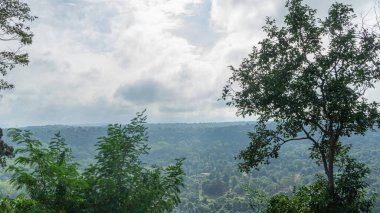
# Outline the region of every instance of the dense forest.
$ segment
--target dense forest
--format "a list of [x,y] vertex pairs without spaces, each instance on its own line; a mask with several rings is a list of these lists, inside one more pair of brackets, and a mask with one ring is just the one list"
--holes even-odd
[[[251,206],[265,208],[265,197],[278,193],[292,194],[294,188],[311,183],[315,178],[315,173],[323,173],[322,168],[317,167],[309,158],[307,150],[311,145],[305,141],[300,141],[296,144],[288,144],[281,151],[280,157],[271,161],[271,164],[263,166],[257,171],[255,170],[248,174],[240,173],[237,168],[238,161],[234,159],[239,151],[249,143],[248,132],[252,131],[254,123],[242,123],[215,123],[193,124],[147,124],[148,128],[149,140],[148,144],[151,148],[148,155],[142,155],[142,160],[148,164],[155,164],[163,166],[173,163],[175,158],[185,157],[184,166],[185,174],[185,185],[180,196],[182,201],[177,208],[177,212],[215,212],[220,211],[229,212],[246,212],[251,210]],[[72,148],[75,162],[79,162],[81,170],[93,162],[96,151],[95,145],[97,138],[106,135],[107,126],[43,126],[39,127],[26,127],[32,132],[34,136],[47,142],[58,130]],[[378,140],[380,133],[376,132],[368,132],[365,137],[354,136],[343,140],[347,143],[353,143],[351,155],[369,166],[371,172],[366,180],[369,184],[370,193],[380,193],[380,168],[379,163],[380,147]],[[9,174],[1,175],[0,192],[2,196],[8,195],[15,196],[20,192],[13,189],[8,182]],[[376,212],[380,211],[380,199],[376,203]],[[7,139],[8,144],[15,145]]]

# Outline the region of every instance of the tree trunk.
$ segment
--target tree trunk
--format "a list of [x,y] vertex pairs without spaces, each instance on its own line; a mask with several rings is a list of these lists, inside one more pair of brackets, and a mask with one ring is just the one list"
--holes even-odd
[[[324,152],[324,150],[320,149],[320,152],[324,169],[325,173],[327,177],[329,194],[332,196],[334,195],[334,173],[333,169],[334,165],[333,164],[334,154],[331,149],[331,146],[329,146],[329,152],[327,153]],[[327,158],[326,155],[326,154],[328,154]]]
[[335,198],[334,181],[334,166],[335,150],[336,140],[334,139],[329,141],[329,145],[328,168],[328,175],[327,173],[328,180],[328,190],[330,195],[334,202]]
[[332,157],[334,156],[331,154],[329,154],[328,171],[327,177],[328,179],[328,186],[329,194],[332,196],[334,196],[334,181],[333,160],[330,160],[331,156]]

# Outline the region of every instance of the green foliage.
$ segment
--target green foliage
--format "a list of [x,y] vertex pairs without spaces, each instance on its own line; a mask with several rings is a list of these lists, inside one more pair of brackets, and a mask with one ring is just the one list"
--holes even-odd
[[262,212],[267,208],[267,204],[269,199],[267,194],[263,191],[261,190],[255,189],[251,187],[248,184],[243,186],[244,189],[246,194],[246,199],[250,200],[249,201],[249,206],[253,212],[257,213],[261,213]]
[[224,195],[227,191],[228,190],[227,185],[226,183],[219,179],[213,179],[215,180],[205,181],[202,185],[203,193],[206,195],[216,197]]
[[376,195],[368,196],[367,189],[368,185],[365,181],[365,177],[369,172],[368,168],[363,164],[355,161],[357,160],[347,157],[342,158],[339,167],[339,172],[335,180],[336,190],[335,198],[330,196],[327,185],[327,180],[321,176],[318,176],[316,181],[308,186],[303,186],[295,192],[292,199],[285,195],[276,195],[272,196],[268,203],[268,207],[266,212],[270,213],[281,212],[324,212],[328,213],[343,212],[351,213],[362,212],[373,212]]
[[145,191],[141,194],[141,198],[144,198],[145,205],[144,210],[147,206],[146,212],[172,212],[175,206],[176,206],[181,202],[180,195],[181,190],[184,186],[184,172],[182,168],[183,164],[184,158],[181,159],[176,159],[176,163],[165,168],[155,168],[146,174],[143,182],[148,185],[141,189]]
[[13,199],[8,198],[1,198],[0,203],[7,212],[147,212],[171,212],[181,201],[179,196],[184,184],[183,158],[176,159],[174,164],[164,167],[153,166],[148,168],[140,159],[140,155],[148,153],[148,147],[146,143],[148,139],[145,124],[146,117],[143,113],[140,113],[125,126],[117,124],[108,126],[107,136],[100,137],[96,145],[98,153],[95,157],[96,163],[88,167],[81,176],[77,170],[78,163],[72,162],[71,150],[58,131],[47,146],[33,136],[31,132],[18,129],[8,129],[9,136],[18,146],[15,152],[17,156],[13,165],[8,166],[6,171],[11,173],[10,183],[18,189],[24,190],[30,198],[21,195]]
[[295,213],[297,212],[293,205],[292,204],[288,196],[284,195],[275,195],[269,200],[267,209],[266,210],[267,213]]
[[172,211],[174,207],[180,203],[179,193],[182,186],[183,188],[183,178],[184,172],[182,169],[183,159],[177,159],[175,164],[165,168],[157,167],[147,167],[140,161],[140,155],[148,153],[148,147],[146,143],[148,139],[145,124],[146,117],[143,113],[139,113],[128,125],[124,126],[117,124],[108,126],[107,136],[99,138],[97,145],[98,154],[95,156],[96,163],[88,168],[84,174],[88,187],[86,194],[88,198],[87,209],[96,212],[157,212]]
[[9,197],[1,198],[0,199],[0,208],[2,213],[33,213],[38,212],[45,213],[49,212],[45,207],[37,202],[37,201],[27,197],[23,194],[19,195],[13,199],[7,198]]
[[365,164],[357,162],[356,160],[349,157],[345,157],[340,159],[339,166],[339,172],[336,179],[336,196],[340,199],[337,199],[339,203],[337,204],[341,208],[337,210],[354,213],[355,212],[373,212],[373,207],[375,203],[376,198],[376,194],[371,195],[373,196],[368,196],[367,187],[368,189],[369,184],[365,182],[365,177],[370,173],[369,168]]
[[81,200],[78,193],[82,184],[79,178],[79,174],[77,170],[77,164],[72,162],[71,149],[65,144],[64,140],[59,133],[55,134],[48,147],[44,147],[42,142],[32,137],[32,134],[28,131],[24,131],[17,129],[12,129],[8,132],[13,141],[20,145],[15,152],[18,155],[15,160],[15,164],[8,166],[7,171],[12,173],[10,181],[16,188],[25,190],[31,198],[48,209],[53,210],[57,212],[68,211],[77,209]]
[[[0,72],[3,77],[10,71],[15,68],[16,65],[27,65],[29,61],[27,53],[22,53],[20,50],[23,46],[31,44],[33,35],[27,23],[35,20],[35,16],[30,15],[30,9],[28,5],[19,0],[2,0],[0,3],[0,42],[13,42],[17,44],[18,48],[12,51],[0,51]],[[9,89],[13,88],[14,86],[3,79],[0,79],[0,90]]]
[[277,194],[271,197],[268,203],[268,207],[265,211],[269,213],[280,212],[295,212],[293,213],[301,212],[305,213],[312,212],[335,212],[329,210],[332,210],[328,208],[330,202],[331,202],[326,185],[326,181],[322,176],[318,176],[316,181],[309,185],[300,187],[294,194],[293,198],[289,198],[287,195],[281,194]]
[[3,130],[0,128],[0,167],[4,168],[6,165],[6,158],[10,158],[14,157],[14,152],[13,154],[14,148],[5,143],[2,139],[3,134]]
[[308,140],[312,145],[310,156],[323,166],[326,177],[330,195],[335,198],[334,191],[335,183],[334,166],[338,157],[345,154],[345,148],[340,145],[341,138],[351,136],[355,134],[363,135],[380,124],[379,102],[369,102],[365,97],[366,91],[371,88],[380,80],[379,69],[380,37],[376,32],[354,24],[355,14],[350,6],[338,3],[332,4],[325,19],[315,18],[316,10],[302,4],[302,0],[289,0],[286,5],[289,11],[285,18],[285,27],[276,26],[275,20],[268,18],[263,29],[267,35],[238,68],[231,67],[232,75],[224,89],[222,97],[230,102],[227,104],[236,107],[239,115],[245,116],[258,115],[258,121],[254,132],[250,134],[251,142],[247,148],[239,153],[238,158],[243,161],[238,165],[242,171],[248,172],[253,168],[257,168],[262,164],[268,164],[270,159],[278,157],[280,149],[283,145],[291,141]]

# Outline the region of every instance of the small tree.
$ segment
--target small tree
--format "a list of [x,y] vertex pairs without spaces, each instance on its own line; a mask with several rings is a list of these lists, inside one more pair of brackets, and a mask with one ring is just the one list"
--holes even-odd
[[[19,155],[15,160],[15,164],[8,166],[7,171],[12,173],[10,182],[18,189],[24,189],[32,200],[36,201],[39,205],[44,207],[48,211],[54,210],[56,212],[70,212],[78,209],[81,202],[80,191],[83,184],[80,179],[77,169],[77,164],[72,162],[71,149],[65,143],[63,139],[58,132],[51,140],[48,147],[44,147],[42,142],[34,138],[28,130],[24,132],[18,129],[11,129],[9,132],[13,141],[21,146],[14,152]],[[40,211],[45,213],[45,210]]]
[[315,17],[316,11],[307,5],[303,5],[301,0],[288,0],[286,6],[289,11],[285,18],[285,27],[277,27],[274,20],[267,17],[266,24],[263,28],[267,35],[242,63],[239,68],[231,67],[233,74],[225,88],[222,97],[229,101],[228,105],[234,106],[238,109],[237,114],[244,116],[258,115],[258,119],[255,132],[249,134],[251,141],[248,147],[239,154],[238,158],[242,160],[239,166],[241,170],[247,172],[264,163],[269,163],[269,159],[278,157],[281,146],[291,141],[308,140],[312,143],[310,157],[318,163],[323,165],[324,171],[327,178],[328,191],[335,204],[335,181],[334,166],[338,155],[343,155],[344,149],[341,143],[342,137],[349,137],[353,134],[363,135],[380,123],[379,102],[369,102],[364,96],[367,90],[374,87],[374,83],[380,80],[380,61],[378,57],[380,46],[378,34],[368,29],[358,27],[353,21],[355,17],[353,10],[350,6],[338,3],[332,4],[325,19],[319,19]]
[[107,136],[99,138],[97,145],[98,149],[98,153],[95,158],[97,162],[88,168],[84,175],[88,184],[88,188],[86,194],[87,204],[86,209],[91,212],[157,212],[172,211],[175,206],[180,202],[179,195],[181,187],[183,187],[183,181],[184,172],[182,168],[183,159],[177,159],[175,164],[165,168],[157,167],[147,167],[140,159],[141,154],[147,154],[149,149],[146,143],[148,139],[145,124],[146,117],[143,113],[139,113],[128,125],[124,126],[119,124],[109,125]]

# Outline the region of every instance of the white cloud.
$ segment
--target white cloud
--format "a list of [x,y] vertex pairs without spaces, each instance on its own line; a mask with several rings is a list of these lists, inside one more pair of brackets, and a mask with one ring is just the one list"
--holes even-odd
[[212,0],[212,4],[211,15],[212,22],[217,29],[223,32],[231,33],[244,32],[253,32],[258,31],[264,21],[265,16],[270,16],[274,15],[278,8],[283,6],[276,0],[261,1],[259,0],[225,0],[221,1],[217,0]]
[[124,122],[133,116],[136,111],[147,108],[150,122],[185,122],[230,121],[240,119],[235,117],[235,109],[227,107],[217,100],[221,95],[221,90],[230,74],[229,65],[237,66],[263,36],[261,29],[266,16],[284,16],[283,2],[274,0],[265,1],[253,0],[76,0],[28,0],[34,14],[40,17],[31,25],[35,36],[33,45],[27,48],[31,58],[31,64],[27,67],[11,73],[7,78],[16,84],[16,90],[4,93],[4,97],[0,101],[0,126],[26,125]]

